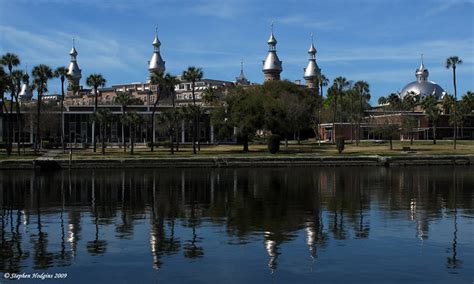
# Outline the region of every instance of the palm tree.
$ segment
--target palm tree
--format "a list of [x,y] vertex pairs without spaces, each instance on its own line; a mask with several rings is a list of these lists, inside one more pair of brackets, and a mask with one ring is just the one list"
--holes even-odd
[[142,123],[143,122],[143,118],[135,112],[130,112],[125,116],[125,120],[129,123],[130,134],[131,138],[131,155],[135,154],[134,153],[134,147],[135,139],[136,127],[137,125]]
[[[178,112],[176,108],[176,101],[175,103],[176,97],[175,87],[178,83],[179,85],[179,81],[176,77],[169,74],[166,74],[164,82],[165,84],[165,88],[167,91],[172,100],[173,112],[172,118],[173,120],[173,131],[175,132],[176,136],[175,135],[176,143],[176,151],[180,150],[179,149],[179,122],[178,118],[179,116]],[[172,137],[170,137],[171,147],[173,147],[173,142]],[[173,151],[171,148],[171,152],[173,155]]]
[[20,103],[19,105],[19,95],[21,87],[21,83],[25,74],[22,71],[18,70],[14,70],[11,76],[14,83],[14,89],[15,97],[16,102],[15,107],[16,105],[17,123],[17,134],[18,132],[17,147],[18,155],[20,155],[21,151],[20,144],[21,136],[22,138],[21,131],[22,127],[21,126]]
[[[0,59],[0,63],[8,68],[9,72],[9,84],[8,84],[11,95],[10,108],[11,113],[13,113],[13,104],[14,100],[15,92],[14,84],[12,76],[12,71],[13,67],[18,66],[20,63],[19,57],[12,53],[5,53]],[[7,126],[7,154],[10,155],[12,151],[12,140],[11,138],[12,126],[10,122],[10,118],[8,114],[9,113],[7,104],[5,103],[5,108],[7,112],[6,120]]]
[[65,98],[64,89],[64,83],[67,76],[68,69],[67,68],[62,66],[63,67],[59,67],[55,70],[54,75],[55,77],[60,79],[61,83],[61,100],[60,104],[61,112],[60,110],[61,120],[61,142],[63,150],[63,153],[65,153],[66,146],[65,145],[64,121],[64,96]]
[[429,121],[432,123],[433,127],[433,144],[436,144],[436,128],[441,112],[437,105],[437,98],[432,95],[431,95],[427,97],[422,101],[422,106],[427,116]]
[[357,128],[356,145],[359,146],[360,134],[360,126],[362,118],[364,114],[364,111],[370,99],[370,93],[369,84],[365,81],[357,81],[354,86],[356,93],[359,98],[359,114],[357,117]]
[[39,149],[40,149],[41,137],[40,118],[42,98],[43,94],[48,91],[47,84],[48,80],[53,78],[53,71],[49,66],[42,64],[34,67],[32,73],[34,80],[34,86],[37,91],[38,95],[37,100],[37,118],[36,116],[37,124],[37,128],[35,140],[34,145],[35,145],[34,149],[36,154]]
[[121,105],[122,111],[121,125],[122,127],[122,140],[124,151],[125,153],[126,151],[125,128],[124,126],[127,122],[126,117],[126,110],[127,106],[133,104],[134,100],[131,94],[127,92],[117,92],[117,94],[115,98],[114,97],[115,102]]
[[396,93],[391,93],[387,98],[387,103],[388,103],[391,110],[400,110],[401,106],[401,101],[400,96]]
[[106,141],[106,130],[112,121],[112,114],[110,110],[106,109],[101,109],[92,115],[92,120],[100,125],[100,134],[99,132],[101,142],[102,144],[102,155],[105,155]]
[[2,56],[0,60],[1,64],[7,67],[9,71],[10,78],[12,81],[10,82],[11,90],[11,106],[10,108],[12,112],[13,110],[13,104],[14,94],[15,94],[12,75],[12,71],[13,67],[20,65],[20,61],[19,57],[15,54],[11,53],[6,53],[6,54]]
[[155,120],[156,108],[159,102],[159,100],[161,96],[164,89],[164,72],[160,70],[161,71],[154,71],[151,73],[150,80],[150,85],[154,85],[156,89],[156,97],[154,101],[152,112],[151,122],[152,124],[151,128],[152,130],[151,152],[155,151],[154,150],[155,142]]
[[381,96],[380,98],[379,96],[378,103],[379,105],[383,105],[387,103],[387,98],[383,96]]
[[[455,118],[456,116],[456,109],[457,97],[456,76],[456,66],[462,64],[462,60],[457,56],[452,56],[446,59],[446,67],[447,69],[452,68],[453,72],[454,97],[455,103],[453,109],[453,114]],[[456,149],[457,140],[457,127],[456,118],[454,121],[454,149]]]
[[324,86],[328,86],[329,82],[329,79],[324,75],[320,73],[318,75],[317,81],[318,80],[320,91],[319,89],[321,98],[323,97],[323,88]]
[[451,114],[452,110],[455,100],[454,101],[454,96],[449,94],[445,94],[442,99],[443,113],[446,115]]
[[[195,88],[195,83],[203,78],[203,72],[201,68],[197,68],[193,66],[189,66],[187,70],[183,71],[182,78],[187,81],[192,83],[191,84],[191,89],[192,93],[193,103],[194,107],[196,105]],[[196,140],[199,129],[199,121],[200,117],[198,116],[194,116],[193,135],[192,141],[193,147],[193,153],[196,154]],[[200,140],[198,137],[198,146],[200,149],[199,140]]]
[[[106,79],[100,74],[91,74],[86,80],[86,84],[91,87],[93,88],[94,92],[95,99],[94,110],[94,115],[97,111],[98,105],[98,88],[100,87],[104,87],[106,83]],[[93,151],[96,152],[96,148],[95,129],[95,122],[93,122],[92,130],[93,146]]]
[[[335,142],[335,132],[336,134],[335,127],[336,115],[338,108],[338,101],[341,101],[343,96],[347,90],[347,89],[350,85],[350,82],[345,78],[341,76],[338,77],[333,80],[333,97],[334,103],[333,124],[333,145]],[[340,115],[340,119],[339,123],[342,123],[342,112],[341,110],[339,111]]]

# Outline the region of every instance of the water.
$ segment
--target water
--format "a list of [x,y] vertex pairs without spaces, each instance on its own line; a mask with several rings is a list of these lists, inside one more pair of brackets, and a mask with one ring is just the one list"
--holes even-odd
[[0,241],[0,271],[10,276],[16,273],[67,273],[67,277],[58,282],[85,283],[147,283],[152,282],[175,283],[359,283],[473,283],[474,276],[474,167],[416,167],[410,168],[343,167],[335,168],[221,169],[90,170],[37,173],[30,171],[0,171],[1,234]]

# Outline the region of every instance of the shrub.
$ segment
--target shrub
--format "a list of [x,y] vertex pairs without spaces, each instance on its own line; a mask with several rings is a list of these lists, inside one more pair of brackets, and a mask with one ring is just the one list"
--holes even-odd
[[267,142],[267,146],[270,153],[274,154],[278,152],[280,148],[280,136],[278,135],[270,135],[268,138]]
[[336,146],[339,154],[341,154],[343,152],[345,144],[345,141],[343,137],[337,137],[336,140]]

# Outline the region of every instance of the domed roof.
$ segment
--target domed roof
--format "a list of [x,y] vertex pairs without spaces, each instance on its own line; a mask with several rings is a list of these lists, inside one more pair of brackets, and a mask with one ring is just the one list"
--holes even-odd
[[400,91],[400,97],[403,99],[406,95],[411,93],[412,92],[422,97],[433,95],[438,99],[441,99],[444,94],[445,91],[438,85],[434,82],[430,81],[426,80],[428,81],[415,81],[408,84]]
[[269,51],[266,58],[263,62],[263,71],[282,71],[282,63],[279,59],[275,51]]
[[428,80],[429,72],[425,67],[422,60],[420,67],[416,71],[415,73],[417,80],[410,83],[405,86],[400,92],[400,98],[403,99],[407,94],[414,93],[422,97],[433,95],[438,99],[441,99],[445,92],[439,85],[434,82]]

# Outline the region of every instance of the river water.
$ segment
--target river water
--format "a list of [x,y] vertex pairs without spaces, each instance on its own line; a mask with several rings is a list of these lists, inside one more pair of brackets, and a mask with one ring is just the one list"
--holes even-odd
[[449,283],[474,283],[474,167],[433,167],[380,167],[200,169],[112,170],[77,170],[53,172],[0,171],[1,236],[0,241],[0,270],[7,279],[37,273],[62,279],[55,283],[151,283]]

